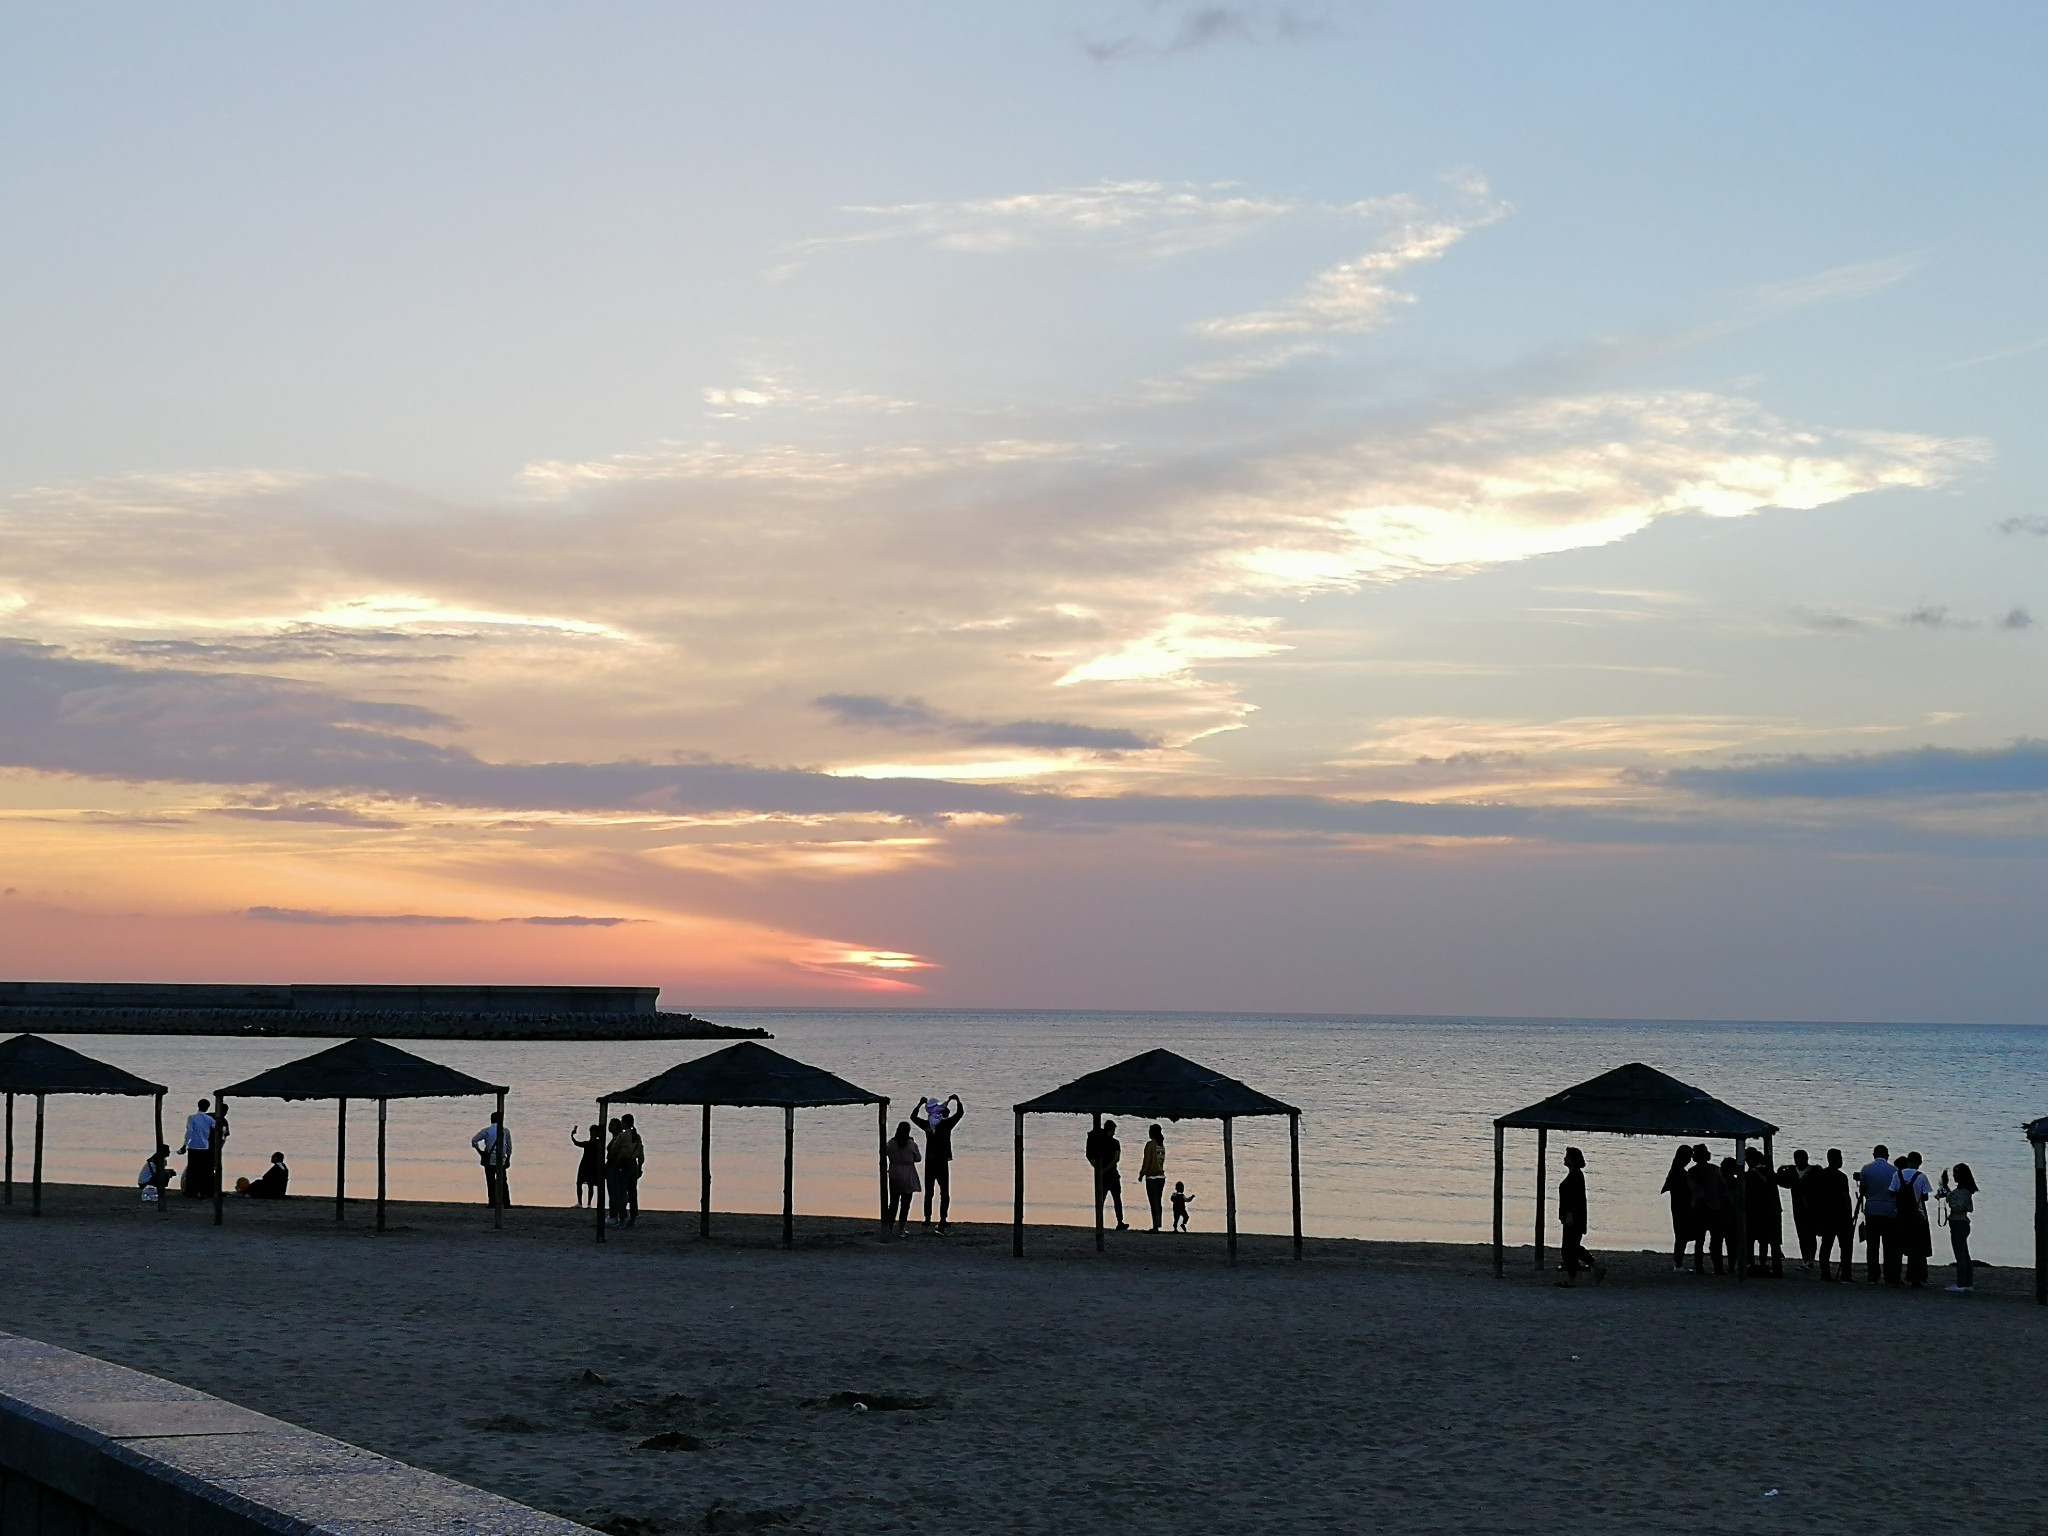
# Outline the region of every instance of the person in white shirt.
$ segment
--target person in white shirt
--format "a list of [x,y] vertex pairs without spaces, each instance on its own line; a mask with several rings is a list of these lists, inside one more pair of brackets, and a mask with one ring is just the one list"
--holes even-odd
[[137,1177],[137,1184],[141,1191],[141,1201],[157,1204],[161,1213],[164,1207],[163,1197],[171,1177],[168,1167],[170,1148],[160,1143],[154,1153],[142,1166]]
[[1974,1267],[1969,1245],[1974,1200],[1978,1187],[1969,1165],[1958,1162],[1953,1169],[1953,1187],[1950,1171],[1944,1170],[1937,1196],[1946,1206],[1956,1273],[1955,1283],[1946,1288],[1950,1294],[1969,1294],[1973,1288]]
[[188,1116],[181,1152],[187,1157],[181,1185],[185,1199],[209,1198],[213,1192],[212,1180],[218,1165],[215,1143],[216,1119],[210,1112],[211,1100],[200,1099],[195,1114]]
[[501,1113],[493,1112],[489,1123],[472,1138],[471,1147],[479,1153],[485,1174],[488,1204],[509,1209],[511,1205],[509,1193],[509,1169],[513,1148],[509,1129],[503,1125]]

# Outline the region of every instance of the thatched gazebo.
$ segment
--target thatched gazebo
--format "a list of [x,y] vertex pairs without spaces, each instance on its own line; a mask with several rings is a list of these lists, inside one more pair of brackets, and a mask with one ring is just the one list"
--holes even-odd
[[[1232,1123],[1238,1117],[1285,1115],[1289,1121],[1293,1247],[1296,1260],[1302,1257],[1299,1139],[1300,1110],[1170,1051],[1156,1048],[1083,1077],[1039,1097],[1013,1107],[1016,1118],[1013,1256],[1024,1255],[1025,1169],[1025,1115],[1036,1113],[1089,1114],[1098,1129],[1105,1114],[1152,1120],[1216,1119],[1222,1122],[1228,1251],[1232,1264],[1237,1258],[1237,1221]],[[1098,1180],[1095,1203],[1095,1242],[1098,1252],[1104,1248],[1103,1200]]]
[[[701,1106],[700,1237],[710,1234],[712,1177],[712,1107],[780,1107],[784,1115],[783,1247],[794,1247],[793,1175],[795,1109],[875,1103],[882,1140],[886,1143],[889,1097],[870,1092],[830,1072],[799,1061],[752,1041],[745,1041],[676,1066],[637,1085],[605,1095],[598,1101],[600,1136],[608,1133],[611,1107],[616,1104]],[[596,1204],[596,1241],[605,1242],[606,1180],[600,1179]],[[881,1164],[881,1212],[886,1223],[888,1208],[888,1170],[885,1152]]]
[[[215,1142],[225,1141],[228,1098],[255,1097],[289,1100],[338,1099],[335,1201],[335,1221],[344,1220],[348,1105],[351,1099],[371,1099],[377,1103],[377,1157],[376,1230],[385,1230],[387,1104],[390,1099],[495,1095],[501,1128],[508,1087],[488,1083],[373,1038],[360,1037],[275,1068],[218,1092],[217,1109],[222,1125]],[[224,1178],[215,1178],[215,1226],[224,1222]],[[502,1226],[503,1206],[495,1197],[492,1202],[494,1226]]]
[[[1631,1062],[1494,1121],[1493,1215],[1495,1277],[1504,1277],[1504,1131],[1509,1128],[1536,1129],[1535,1269],[1542,1271],[1546,1256],[1547,1144],[1550,1131],[1733,1140],[1739,1169],[1746,1140],[1762,1139],[1767,1164],[1772,1160],[1772,1139],[1777,1128],[1645,1064]],[[1746,1268],[1741,1251],[1746,1249],[1745,1203],[1738,1186],[1736,1209],[1736,1277],[1740,1281]]]
[[166,1088],[33,1034],[21,1034],[0,1044],[0,1090],[5,1096],[4,1204],[13,1204],[15,1097],[32,1094],[36,1102],[33,1142],[31,1215],[41,1216],[46,1097],[53,1094],[107,1094],[153,1098],[155,1135],[150,1153],[163,1143],[163,1100]]

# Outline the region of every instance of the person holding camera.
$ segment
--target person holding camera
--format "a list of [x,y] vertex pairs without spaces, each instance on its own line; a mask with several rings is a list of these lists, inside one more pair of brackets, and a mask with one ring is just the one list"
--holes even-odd
[[1944,1203],[1956,1270],[1955,1282],[1945,1289],[1951,1294],[1968,1294],[1973,1290],[1974,1268],[1969,1248],[1974,1199],[1979,1189],[1968,1164],[1958,1162],[1953,1169],[1953,1186],[1950,1171],[1944,1169],[1936,1197]]

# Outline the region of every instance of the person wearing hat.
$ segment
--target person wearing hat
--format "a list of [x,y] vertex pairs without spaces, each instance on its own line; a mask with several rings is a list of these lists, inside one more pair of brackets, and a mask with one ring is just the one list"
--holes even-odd
[[1563,1234],[1562,1250],[1565,1278],[1556,1285],[1568,1288],[1576,1286],[1576,1274],[1581,1269],[1591,1269],[1596,1285],[1605,1279],[1606,1267],[1592,1259],[1582,1242],[1588,1229],[1588,1210],[1584,1175],[1585,1159],[1579,1147],[1568,1147],[1563,1155],[1567,1172],[1558,1189],[1558,1212]]

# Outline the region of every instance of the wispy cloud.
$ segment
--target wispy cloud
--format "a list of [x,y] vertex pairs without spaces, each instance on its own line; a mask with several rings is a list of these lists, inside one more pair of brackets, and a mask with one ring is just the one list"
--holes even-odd
[[624,917],[571,915],[485,918],[464,915],[343,913],[260,905],[245,909],[243,915],[261,922],[317,926],[380,926],[403,927],[475,926],[491,924],[512,924],[547,927],[615,927],[644,920]]
[[1082,751],[1099,754],[1119,754],[1157,749],[1159,740],[1129,729],[1051,720],[988,721],[952,714],[934,708],[919,699],[894,699],[873,695],[827,694],[816,699],[814,703],[844,725],[875,728],[908,734],[944,737],[966,745],[1015,747],[1048,751]]
[[1222,43],[1252,44],[1302,41],[1334,35],[1338,30],[1333,6],[1278,3],[1205,4],[1182,0],[1150,0],[1147,4],[1127,7],[1124,23],[1100,34],[1083,35],[1082,46],[1091,57],[1106,63],[1145,57],[1162,57],[1188,53]]
[[1834,799],[1913,797],[2037,795],[2048,791],[2048,741],[2021,740],[1998,749],[1968,750],[1929,747],[1886,753],[1821,756],[1796,755],[1728,767],[1674,770],[1666,776],[1671,784],[1703,794],[1724,797]]

